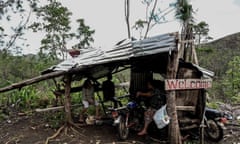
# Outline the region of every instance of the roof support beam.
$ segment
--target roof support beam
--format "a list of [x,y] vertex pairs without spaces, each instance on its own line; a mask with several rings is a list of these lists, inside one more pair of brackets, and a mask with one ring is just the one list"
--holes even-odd
[[54,72],[43,75],[38,76],[31,79],[29,79],[16,83],[15,83],[11,85],[6,87],[0,88],[0,92],[4,92],[9,91],[15,89],[20,89],[25,86],[29,85],[45,80],[60,76],[66,74],[64,73],[68,73],[65,71],[58,71]]

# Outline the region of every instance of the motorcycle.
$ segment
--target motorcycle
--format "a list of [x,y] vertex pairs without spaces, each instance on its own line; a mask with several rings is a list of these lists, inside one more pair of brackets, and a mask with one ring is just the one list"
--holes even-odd
[[[229,122],[228,121],[232,119],[231,115],[228,114],[217,110],[216,109],[206,108],[205,107],[204,124],[204,138],[209,141],[216,142],[218,142],[223,139],[224,133],[224,129],[226,129],[225,125]],[[186,135],[189,135],[189,139],[191,139],[198,140],[200,136],[199,133],[199,128],[194,128],[196,129],[191,129],[185,132],[184,130],[184,134]]]
[[128,138],[129,132],[130,130],[137,131],[141,130],[144,124],[144,114],[145,108],[141,105],[139,104],[135,101],[129,101],[126,106],[118,107],[120,108],[111,109],[112,117],[114,121],[113,120],[113,125],[116,126],[118,133],[119,139],[124,140],[125,140]]
[[[134,101],[129,101],[126,106],[121,107],[117,108],[111,110],[113,120],[113,125],[116,126],[119,138],[122,140],[126,140],[128,137],[130,129],[131,130],[136,131],[140,131],[142,128],[144,124],[144,112],[146,108],[142,105],[144,104]],[[206,139],[214,142],[218,142],[223,139],[224,132],[225,126],[228,122],[228,121],[232,119],[232,116],[228,114],[214,109],[208,108],[205,109],[204,122],[204,135]],[[148,129],[150,135],[155,135],[154,138],[159,138],[160,135],[165,134],[167,130],[167,126],[163,129],[158,129],[154,121],[150,124],[150,125]],[[199,137],[198,133],[200,132],[197,130],[191,130],[188,132],[194,139]],[[162,136],[166,139],[166,135]]]
[[223,139],[224,131],[224,129],[226,129],[225,125],[227,124],[229,120],[232,120],[232,116],[228,114],[214,109],[208,108],[206,108],[205,113],[205,124],[206,126],[204,131],[205,135],[206,138],[212,141],[217,142],[218,142]]
[[[139,132],[144,126],[144,113],[146,110],[146,106],[145,108],[146,103],[142,100],[144,99],[137,100],[135,99],[131,99],[127,104],[126,106],[121,107],[113,109],[111,109],[112,116],[113,120],[113,124],[117,129],[118,136],[120,140],[125,140],[128,138],[130,130],[132,132]],[[151,133],[152,136],[155,136],[157,133],[157,137],[158,137],[163,134],[167,134],[166,133],[167,128],[162,129],[158,129],[157,126],[153,120],[152,122],[148,128],[148,133]],[[166,136],[163,137],[166,138]]]

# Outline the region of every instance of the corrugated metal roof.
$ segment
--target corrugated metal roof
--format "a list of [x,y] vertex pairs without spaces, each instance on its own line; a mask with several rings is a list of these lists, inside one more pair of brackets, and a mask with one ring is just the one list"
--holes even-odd
[[80,50],[80,55],[77,57],[72,58],[64,61],[55,66],[50,68],[51,70],[56,71],[60,70],[63,71],[67,71],[73,68],[79,67],[78,68],[95,65],[99,65],[105,63],[126,60],[128,60],[132,58],[137,58],[143,56],[151,55],[166,52],[177,48],[176,41],[178,35],[175,33],[167,33],[169,34],[165,34],[152,37],[143,40],[133,41],[129,39],[124,40],[120,44],[116,45],[111,49],[104,51],[101,49],[92,48],[84,49]]
[[193,64],[197,69],[203,73],[203,77],[207,78],[211,78],[214,77],[215,74],[213,74],[215,73],[211,71],[197,65]]
[[[152,37],[142,40],[134,40],[126,39],[122,41],[110,49],[105,51],[101,49],[92,48],[82,49],[80,51],[80,55],[66,60],[48,69],[48,70],[53,71],[68,71],[74,68],[78,68],[79,71],[83,70],[87,70],[88,73],[92,76],[100,77],[107,74],[111,68],[102,66],[104,65],[101,64],[116,63],[124,61],[130,64],[131,59],[141,58],[139,57],[154,55],[162,53],[166,53],[177,48],[177,44],[178,34],[176,33],[168,33],[166,34],[160,35]],[[214,73],[210,71],[200,67],[201,66],[193,65],[197,68],[203,72],[204,77],[213,77]]]

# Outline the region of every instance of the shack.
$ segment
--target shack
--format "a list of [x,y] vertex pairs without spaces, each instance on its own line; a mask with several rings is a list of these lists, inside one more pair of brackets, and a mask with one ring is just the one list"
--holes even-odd
[[[65,111],[68,122],[71,122],[70,100],[71,98],[70,94],[74,88],[71,88],[71,81],[78,80],[88,77],[98,80],[97,79],[107,76],[109,73],[113,74],[129,68],[131,72],[130,87],[129,92],[132,96],[139,89],[146,88],[146,82],[149,77],[153,77],[155,73],[160,74],[164,80],[173,79],[193,79],[201,80],[205,78],[209,78],[213,76],[213,72],[209,71],[194,64],[186,62],[181,57],[179,53],[183,53],[180,50],[180,43],[182,43],[177,32],[175,33],[169,33],[152,37],[146,39],[140,40],[125,39],[117,44],[111,49],[104,51],[100,49],[91,48],[87,49],[81,49],[79,55],[75,55],[71,58],[64,61],[43,71],[41,75],[35,78],[14,84],[4,88],[0,88],[0,92],[2,92],[32,84],[44,80],[62,76],[66,79],[65,94]],[[179,131],[174,127],[180,128],[180,130],[185,130],[198,127],[200,128],[201,122],[203,118],[206,99],[204,87],[196,87],[196,89],[191,88],[191,89],[185,87],[184,89],[177,89],[179,90],[171,89],[167,90],[167,99],[168,113],[171,119],[170,129],[172,130],[171,135],[178,132],[174,132],[175,130]],[[191,117],[188,117],[190,113]]]

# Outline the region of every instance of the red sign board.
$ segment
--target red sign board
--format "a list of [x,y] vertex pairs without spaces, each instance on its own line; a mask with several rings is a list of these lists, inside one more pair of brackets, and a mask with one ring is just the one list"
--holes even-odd
[[176,90],[193,89],[202,89],[211,88],[212,86],[212,79],[166,79],[165,82],[165,90]]

